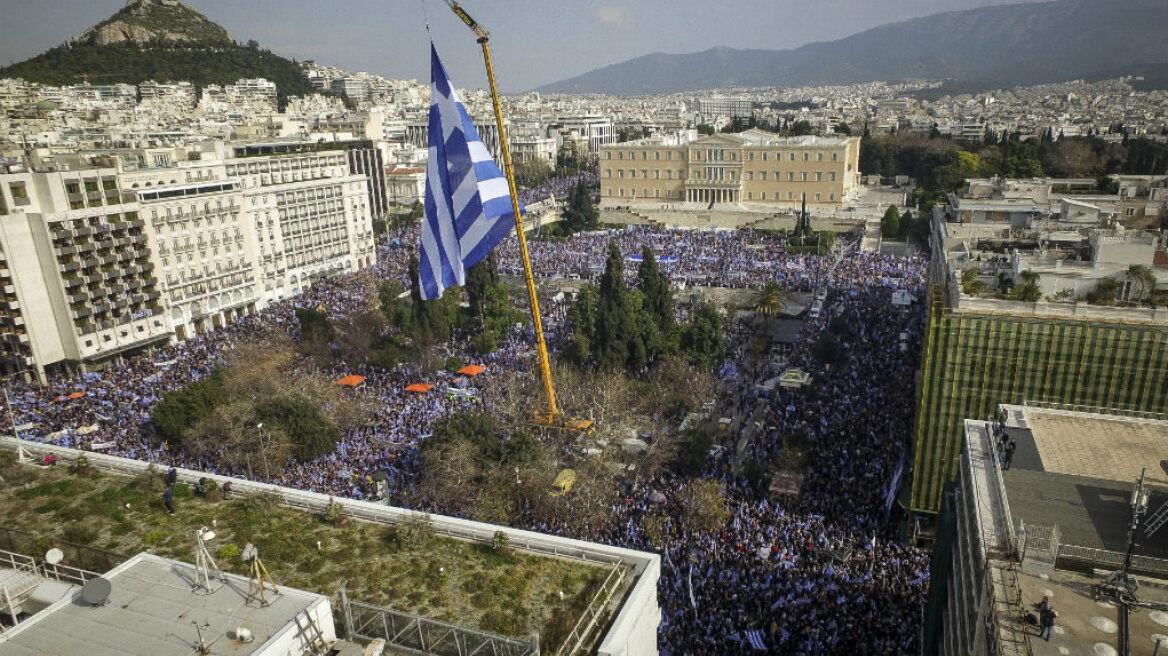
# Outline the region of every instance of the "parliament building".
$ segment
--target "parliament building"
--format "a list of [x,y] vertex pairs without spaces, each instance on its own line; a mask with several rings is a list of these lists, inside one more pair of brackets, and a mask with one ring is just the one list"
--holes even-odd
[[613,206],[647,203],[750,204],[787,206],[800,203],[805,194],[808,205],[839,205],[850,199],[859,187],[859,137],[783,137],[756,129],[736,134],[718,134],[696,138],[681,136],[654,136],[634,141],[605,145],[600,148],[600,180],[602,205]]

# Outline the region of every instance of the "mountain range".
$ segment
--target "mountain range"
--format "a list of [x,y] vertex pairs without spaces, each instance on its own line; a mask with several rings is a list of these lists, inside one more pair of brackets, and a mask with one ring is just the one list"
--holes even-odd
[[966,11],[949,12],[883,25],[836,41],[815,43],[788,50],[741,50],[724,47],[688,54],[650,54],[537,88],[542,93],[604,93],[627,95],[667,93],[723,87],[784,87],[852,84],[873,81],[895,82],[915,78],[952,80],[964,88],[998,88],[1115,75],[1142,65],[1168,65],[1168,4],[1163,0],[1057,0],[1050,2],[985,7]]

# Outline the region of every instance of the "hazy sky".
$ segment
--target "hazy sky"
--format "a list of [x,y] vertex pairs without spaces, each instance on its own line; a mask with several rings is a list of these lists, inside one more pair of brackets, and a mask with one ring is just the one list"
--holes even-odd
[[[683,53],[717,47],[784,49],[815,41],[833,40],[885,23],[940,12],[1009,3],[1004,0],[722,0],[466,0],[463,7],[492,33],[491,45],[498,83],[505,92],[522,91],[652,52]],[[429,73],[423,0],[187,0],[198,10],[227,29],[238,42],[253,39],[279,54],[392,77],[411,77],[428,83]],[[120,9],[124,0],[0,0],[0,61],[7,65],[64,42]],[[442,0],[424,0],[436,46],[457,86],[485,87],[480,50],[469,32]]]

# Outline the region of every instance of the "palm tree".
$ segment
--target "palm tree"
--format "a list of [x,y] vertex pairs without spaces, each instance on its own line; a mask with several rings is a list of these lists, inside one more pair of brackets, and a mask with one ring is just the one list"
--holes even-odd
[[753,303],[754,310],[757,316],[763,317],[769,319],[780,314],[787,304],[787,297],[785,292],[780,288],[776,282],[772,281],[765,284],[756,297]]

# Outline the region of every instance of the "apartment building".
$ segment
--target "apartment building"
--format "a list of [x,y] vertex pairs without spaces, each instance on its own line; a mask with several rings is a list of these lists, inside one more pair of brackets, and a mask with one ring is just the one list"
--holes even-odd
[[195,160],[176,167],[142,168],[122,172],[123,184],[136,191],[142,216],[146,221],[148,243],[157,265],[169,311],[169,322],[178,340],[183,340],[230,323],[239,317],[257,311],[260,297],[256,259],[257,244],[250,217],[244,210],[245,203],[241,181],[228,179],[223,161],[202,162]]
[[165,308],[138,202],[120,187],[118,171],[110,160],[93,169],[0,174],[0,246],[5,258],[0,273],[3,294],[0,313],[0,369],[7,375],[20,373],[45,380],[46,373],[61,368],[88,368],[129,352],[168,342],[173,334],[164,316]]
[[799,204],[805,195],[809,205],[842,204],[859,189],[858,159],[860,139],[856,137],[830,138],[810,136],[786,138],[759,130],[750,130],[739,134],[718,134],[690,140],[687,135],[651,137],[635,141],[602,146],[600,154],[600,180],[602,203],[620,205],[635,203],[772,204]]
[[337,144],[324,145],[305,142],[281,142],[269,144],[251,144],[234,148],[233,158],[225,164],[226,177],[240,179],[244,192],[245,210],[250,213],[257,240],[264,300],[270,302],[297,294],[317,279],[337,273],[355,271],[372,265],[376,257],[370,205],[367,194],[367,176],[351,174],[345,147]]

